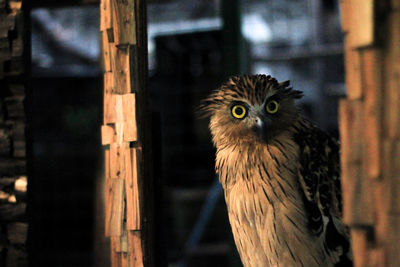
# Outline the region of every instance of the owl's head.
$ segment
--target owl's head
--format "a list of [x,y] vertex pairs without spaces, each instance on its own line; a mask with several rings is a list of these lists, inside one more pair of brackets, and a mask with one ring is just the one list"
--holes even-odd
[[210,118],[210,122],[209,126],[213,137],[213,141],[216,146],[234,144],[238,144],[258,142],[267,142],[284,131],[288,130],[296,121],[299,113],[294,103],[294,100],[302,97],[302,92],[292,89],[289,85],[289,81],[278,83],[277,79],[264,75],[247,75],[245,76],[236,76],[231,78],[218,89],[212,92],[202,103],[200,107],[200,112],[205,116]]

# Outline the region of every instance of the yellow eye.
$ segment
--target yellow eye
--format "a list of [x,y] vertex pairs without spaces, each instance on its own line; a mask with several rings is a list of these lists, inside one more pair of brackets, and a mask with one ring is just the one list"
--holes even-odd
[[266,111],[271,114],[273,114],[277,112],[279,108],[279,103],[277,101],[273,100],[271,101],[269,101],[266,106]]
[[246,108],[242,105],[237,105],[233,106],[231,110],[232,114],[235,118],[240,119],[244,118],[246,114]]

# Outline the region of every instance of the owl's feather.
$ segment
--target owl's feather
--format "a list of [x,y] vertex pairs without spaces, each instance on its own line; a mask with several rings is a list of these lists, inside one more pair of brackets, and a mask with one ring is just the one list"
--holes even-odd
[[[229,217],[236,244],[243,263],[246,267],[265,266],[352,266],[347,257],[349,246],[347,230],[340,220],[340,209],[339,150],[338,145],[332,138],[303,118],[300,111],[295,107],[293,100],[302,96],[302,93],[289,87],[289,82],[278,83],[276,79],[263,75],[232,77],[219,89],[213,92],[203,103],[201,109],[205,115],[210,116],[210,128],[217,151],[216,156],[216,169],[224,189]],[[238,103],[246,107],[247,116],[239,120],[231,115],[232,106]],[[265,111],[266,104],[272,99],[279,101],[279,112],[268,115]],[[264,137],[253,130],[255,125],[265,127],[268,133]]]

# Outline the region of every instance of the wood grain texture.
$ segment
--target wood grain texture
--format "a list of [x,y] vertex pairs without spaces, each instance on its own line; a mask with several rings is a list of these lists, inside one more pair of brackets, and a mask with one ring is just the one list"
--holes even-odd
[[124,141],[129,142],[137,141],[137,132],[136,111],[136,99],[135,94],[125,94],[122,99],[123,103],[123,109],[124,125],[125,125],[123,137]]
[[[100,29],[102,35],[104,82],[104,117],[102,129],[102,144],[107,146],[105,151],[106,177],[106,236],[111,236],[111,256],[112,266],[152,266],[152,230],[149,223],[152,211],[151,206],[152,197],[150,163],[150,146],[147,103],[147,64],[146,3],[142,0],[102,0],[100,6]],[[131,148],[132,143],[135,147]]]
[[362,87],[361,61],[360,54],[355,50],[350,47],[347,43],[348,38],[346,35],[345,54],[345,70],[346,72],[345,79],[347,87],[347,99],[359,99],[363,96]]
[[116,45],[132,45],[136,44],[136,31],[135,8],[135,0],[111,0],[112,2],[113,15],[115,19],[113,24],[114,34],[114,41]]
[[399,91],[400,85],[400,32],[398,26],[400,23],[400,11],[389,13],[388,18],[388,27],[387,40],[385,52],[385,81],[387,93],[385,99],[386,105],[384,106],[385,118],[385,133],[391,138],[396,139],[400,139],[400,89]]
[[376,179],[381,176],[382,155],[381,151],[382,137],[382,126],[383,128],[382,117],[383,93],[381,86],[383,80],[382,57],[381,49],[373,48],[369,48],[359,51],[362,59],[362,75],[364,92],[363,111],[365,114],[364,125],[365,141],[365,149],[364,153],[366,168],[366,174],[369,178]]
[[[342,153],[341,157],[344,221],[350,226],[354,259],[355,266],[372,267],[398,266],[400,259],[399,253],[400,223],[400,205],[398,199],[400,192],[400,166],[399,162],[400,154],[400,35],[399,27],[400,19],[399,0],[384,3],[373,0],[364,1],[358,0],[342,1],[341,2],[343,30],[346,34],[346,83],[348,90],[347,99],[340,102],[340,128]],[[377,32],[380,37],[378,41],[374,39]]]
[[373,213],[369,206],[372,204],[371,193],[371,182],[364,180],[364,165],[363,161],[364,151],[364,140],[363,135],[364,129],[363,124],[364,120],[363,111],[363,102],[360,100],[341,100],[339,107],[341,146],[342,153],[341,156],[341,163],[342,173],[341,177],[342,183],[343,211],[343,219],[346,224],[350,225],[373,225],[374,222]]
[[[111,179],[111,190],[110,194],[111,210],[110,214],[108,228],[109,226],[109,232],[108,230],[110,236],[115,236],[120,237],[122,234],[123,228],[122,230],[124,215],[124,183],[123,179]],[[118,244],[121,242],[117,242]],[[118,247],[115,249],[119,249]]]
[[348,38],[346,41],[352,49],[357,48],[373,45],[374,41],[374,3],[375,0],[348,0],[348,8],[350,8],[349,14],[345,14],[349,20],[348,25],[349,25],[348,32]]

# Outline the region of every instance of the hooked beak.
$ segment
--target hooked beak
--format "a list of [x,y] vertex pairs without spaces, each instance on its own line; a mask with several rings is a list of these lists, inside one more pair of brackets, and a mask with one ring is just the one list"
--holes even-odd
[[261,118],[257,117],[256,116],[254,123],[254,124],[251,129],[252,129],[253,133],[254,131],[264,142],[266,139],[266,127],[265,123]]

